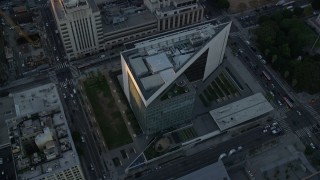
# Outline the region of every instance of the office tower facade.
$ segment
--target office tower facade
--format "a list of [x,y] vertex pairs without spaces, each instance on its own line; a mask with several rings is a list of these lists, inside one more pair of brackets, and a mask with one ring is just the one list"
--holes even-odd
[[148,7],[149,10],[155,14],[158,20],[158,30],[161,31],[168,30],[181,27],[188,25],[190,25],[202,21],[204,16],[204,9],[202,5],[200,4],[198,0],[144,0],[144,4]]
[[51,0],[51,6],[53,14],[55,18],[56,24],[68,59],[75,59],[96,53],[103,48],[103,34],[101,18],[99,9],[93,1],[87,0]]
[[195,102],[197,91],[197,84],[206,80],[210,75],[222,62],[229,32],[232,23],[227,23],[216,26],[212,22],[208,22],[182,28],[176,31],[172,31],[126,44],[127,50],[121,53],[121,57],[123,82],[123,89],[129,103],[141,127],[146,134],[151,134],[175,127],[190,122]]

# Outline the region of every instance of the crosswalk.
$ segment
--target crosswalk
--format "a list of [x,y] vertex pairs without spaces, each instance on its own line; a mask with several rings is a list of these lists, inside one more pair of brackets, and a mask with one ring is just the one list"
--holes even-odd
[[63,63],[60,63],[55,66],[55,70],[57,70],[67,68],[71,65],[66,62]]
[[286,121],[286,119],[284,118],[280,118],[282,119],[277,119],[277,121],[282,129],[287,133],[293,132],[292,131],[292,130],[289,125]]
[[295,131],[295,133],[297,136],[301,138],[302,137],[308,136],[312,134],[311,130],[312,128],[312,126],[309,126],[305,127]]
[[307,104],[302,105],[306,108],[306,110],[310,112],[310,113],[315,119],[320,121],[320,114],[313,108],[309,105]]
[[60,87],[66,87],[68,85],[73,85],[74,84],[73,79],[67,79],[66,81],[60,82],[59,81]]
[[55,71],[48,71],[48,75],[51,81],[52,82],[56,84],[58,84],[58,81]]
[[281,113],[285,114],[291,110],[286,106],[282,106],[278,108],[279,113]]

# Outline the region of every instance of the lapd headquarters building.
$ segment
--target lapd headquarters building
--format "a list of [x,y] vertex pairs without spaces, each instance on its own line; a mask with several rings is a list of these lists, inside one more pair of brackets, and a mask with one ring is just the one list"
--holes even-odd
[[148,134],[152,134],[185,124],[188,124],[193,117],[193,112],[197,96],[197,87],[201,85],[219,66],[222,63],[230,29],[232,23],[227,23],[216,25],[211,21],[182,28],[174,31],[171,31],[147,38],[142,39],[126,44],[126,50],[121,53],[122,75],[124,93],[144,133]]

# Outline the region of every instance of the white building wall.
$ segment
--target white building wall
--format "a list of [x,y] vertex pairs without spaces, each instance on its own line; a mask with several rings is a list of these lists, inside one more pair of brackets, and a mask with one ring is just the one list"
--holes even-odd
[[[62,40],[65,51],[68,59],[78,58],[82,57],[86,54],[91,54],[95,53],[99,51],[99,40],[103,39],[103,32],[98,34],[98,30],[102,29],[101,21],[100,12],[93,12],[89,6],[86,6],[73,9],[72,10],[64,11],[66,18],[60,19],[55,11],[54,13],[55,19],[57,24],[60,36]],[[58,2],[52,1],[53,4]],[[51,6],[54,7],[54,5]]]
[[[229,33],[231,25],[231,23],[225,27],[213,40],[206,45],[209,49],[207,60],[207,64],[206,64],[204,76],[203,80],[204,80],[221,64],[223,60],[225,50],[227,43]],[[206,50],[208,48],[203,48],[202,51]]]
[[[150,98],[146,100],[142,97],[143,102],[144,102],[146,107],[154,101],[165,89],[175,81],[175,79],[179,77],[190,65],[194,63],[196,59],[198,59],[201,54],[209,48],[208,60],[210,57],[210,59],[209,63],[207,60],[207,62],[205,70],[204,79],[212,72],[222,63],[225,48],[231,25],[231,23],[230,23],[220,32],[196,54],[177,72],[172,80],[160,87]],[[222,53],[222,60],[220,57]],[[213,53],[217,53],[218,55],[213,54]],[[212,50],[211,55],[210,54],[210,50],[211,52]]]
[[124,92],[126,96],[129,103],[130,105],[130,96],[129,91],[128,76],[128,65],[126,63],[122,54],[120,54],[121,56],[121,61],[123,81],[123,86]]

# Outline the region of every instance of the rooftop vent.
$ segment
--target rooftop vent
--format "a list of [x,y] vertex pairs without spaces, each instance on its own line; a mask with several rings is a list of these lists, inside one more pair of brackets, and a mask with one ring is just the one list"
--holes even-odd
[[180,87],[184,87],[186,84],[187,83],[183,80],[176,82],[176,85]]

